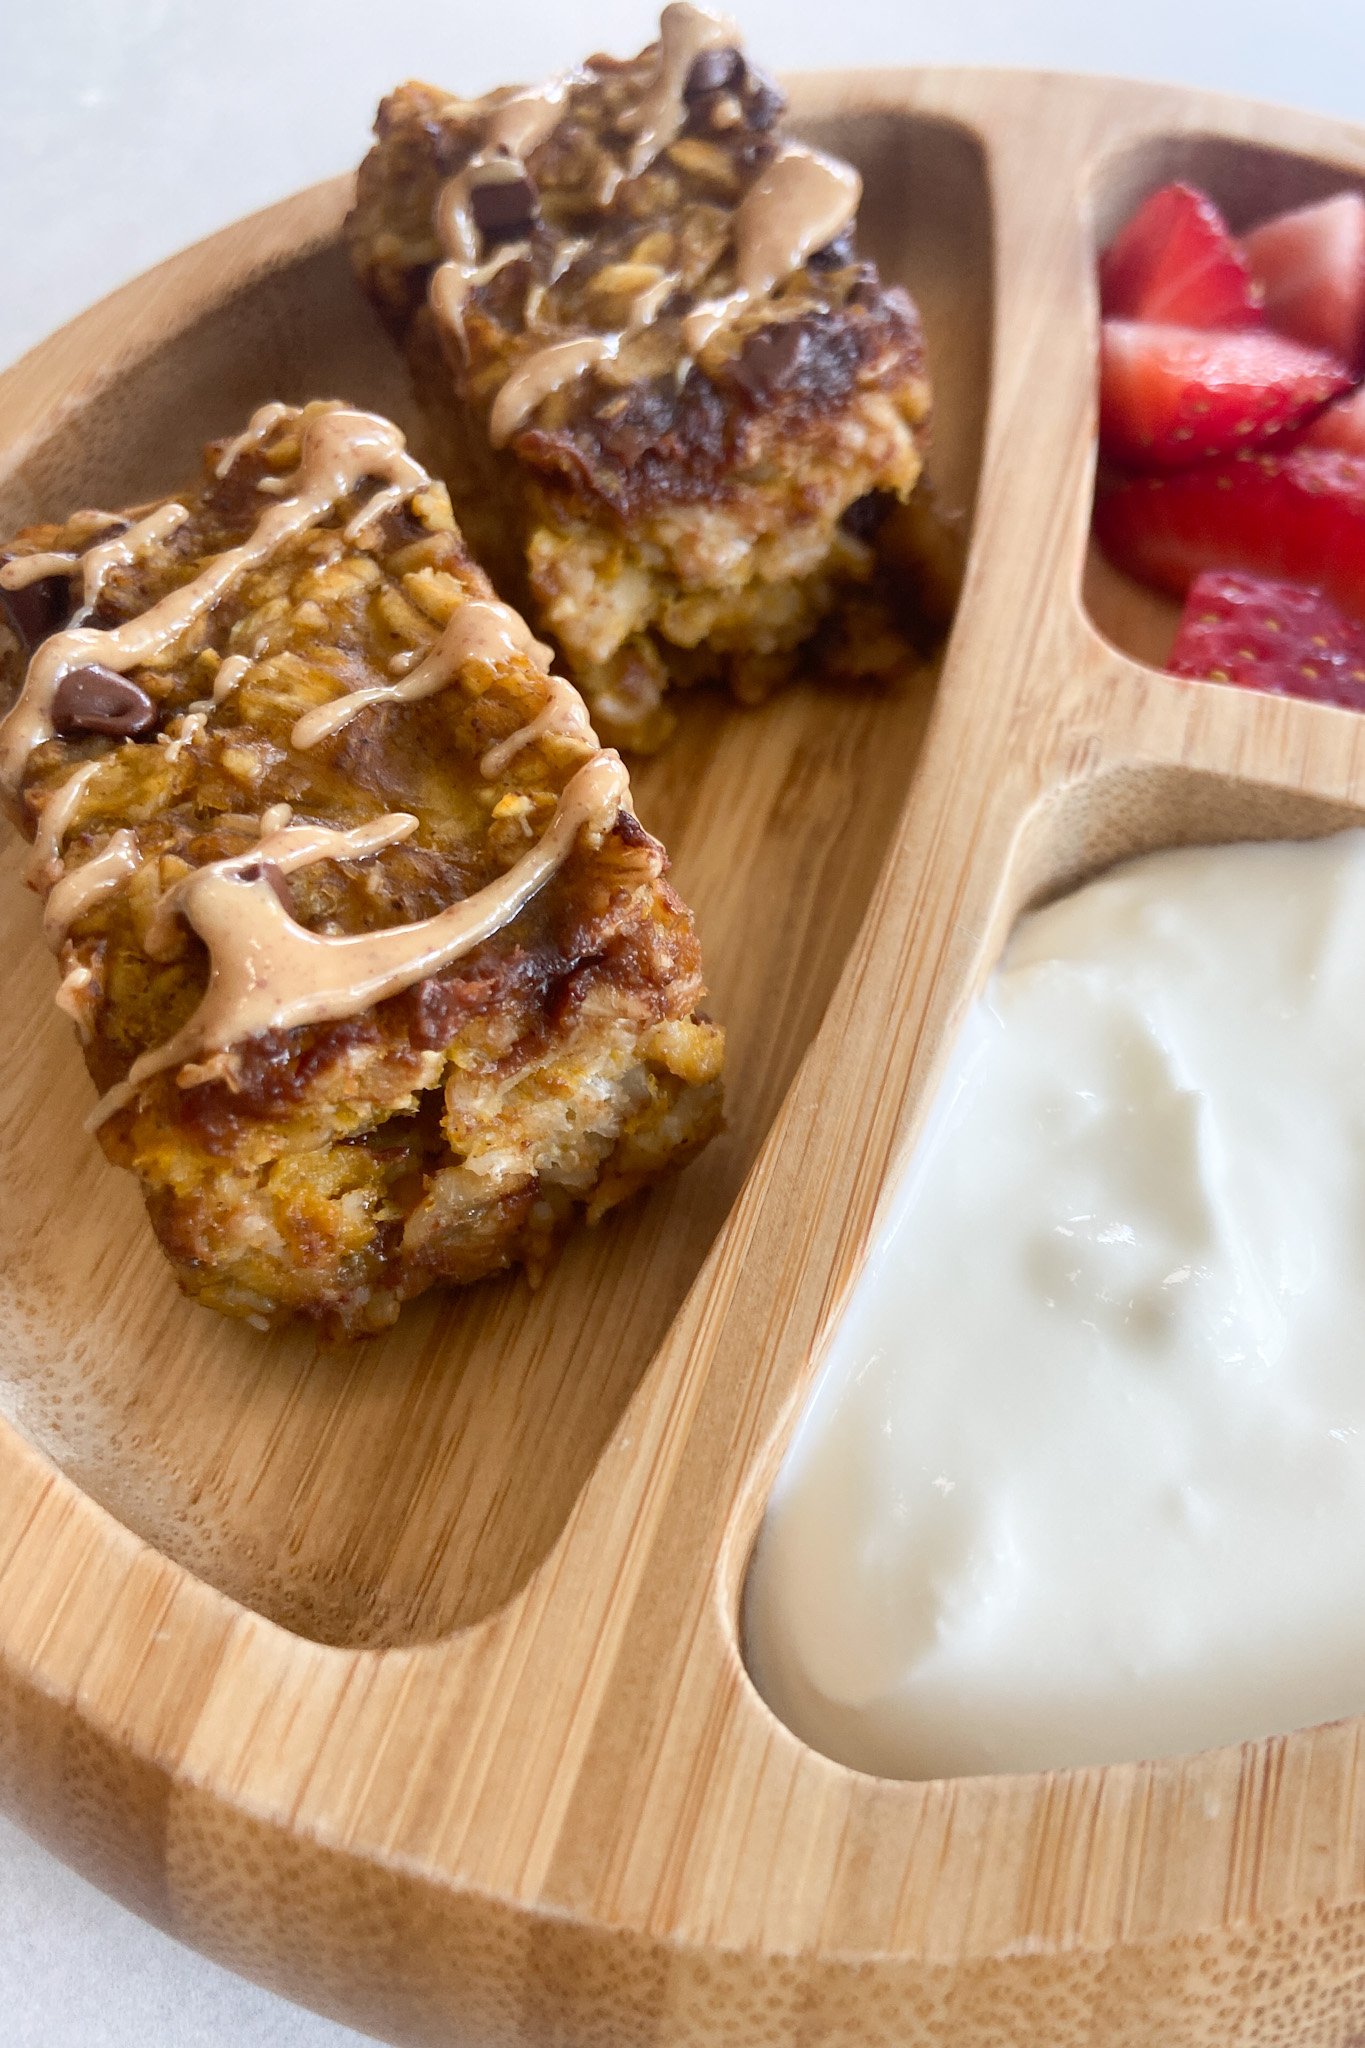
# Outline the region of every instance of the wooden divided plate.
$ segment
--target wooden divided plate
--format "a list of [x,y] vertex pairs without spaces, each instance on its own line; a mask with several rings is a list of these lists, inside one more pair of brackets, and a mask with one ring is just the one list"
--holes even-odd
[[[952,1782],[886,1783],[831,1764],[778,1725],[746,1678],[736,1628],[742,1577],[769,1483],[962,1018],[1021,906],[1123,855],[1173,842],[1320,833],[1365,816],[1365,719],[1157,674],[1170,616],[1085,560],[1094,461],[1095,247],[1147,187],[1178,174],[1209,187],[1236,224],[1365,178],[1365,134],[1214,98],[1062,77],[907,71],[805,77],[792,88],[798,125],[862,167],[868,244],[922,304],[938,392],[937,485],[973,523],[968,581],[943,668],[882,695],[799,689],[752,713],[690,700],[677,744],[636,776],[640,814],[667,842],[708,951],[714,1008],[731,1029],[730,1131],[674,1184],[576,1242],[538,1295],[511,1281],[413,1307],[384,1339],[338,1352],[221,1321],[178,1297],[128,1179],[106,1168],[80,1123],[91,1101],[11,838],[0,893],[0,1305],[0,1785],[22,1822],[96,1880],[213,1957],[392,2041],[437,2044],[848,2043],[848,2048],[1339,2047],[1365,2039],[1365,1718],[1164,1763]],[[76,321],[0,380],[0,527],[80,503],[148,499],[262,398],[340,394],[405,415],[402,374],[352,286],[338,239],[346,182],[305,193],[179,256]]]

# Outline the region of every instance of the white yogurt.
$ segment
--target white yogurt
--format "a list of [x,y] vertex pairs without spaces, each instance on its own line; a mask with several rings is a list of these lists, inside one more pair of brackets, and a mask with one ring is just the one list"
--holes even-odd
[[746,1594],[746,1648],[756,1683],[784,1722],[826,1754],[868,1772],[916,1778],[1160,1756],[1365,1711],[1365,832],[1323,841],[1176,851],[1137,860],[1023,921],[967,1030],[934,1119],[851,1307],[773,1492]]

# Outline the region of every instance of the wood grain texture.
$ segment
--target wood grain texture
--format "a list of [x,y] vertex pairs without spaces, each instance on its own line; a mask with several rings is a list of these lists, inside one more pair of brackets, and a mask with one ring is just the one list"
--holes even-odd
[[[1094,450],[1093,240],[1157,177],[1196,174],[1242,217],[1365,177],[1365,138],[1336,126],[1205,97],[1063,78],[934,72],[812,77],[794,88],[802,123],[861,162],[876,252],[922,298],[940,397],[936,466],[948,499],[976,512],[968,583],[936,696],[924,676],[883,697],[799,691],[752,715],[692,701],[677,746],[636,779],[642,816],[668,840],[707,947],[716,1008],[732,1029],[731,1132],[676,1184],[577,1244],[537,1298],[513,1282],[413,1310],[378,1344],[325,1354],[303,1339],[264,1340],[181,1302],[158,1264],[134,1196],[79,1130],[88,1097],[11,849],[0,905],[5,1063],[0,1148],[0,1787],[35,1833],[185,1939],[289,1993],[400,2043],[895,2045],[899,2048],[1347,2048],[1365,2038],[1365,1800],[1361,1720],[1160,1764],[920,1785],[879,1782],[828,1763],[774,1722],[745,1677],[735,1623],[744,1568],[772,1474],[964,1014],[1021,906],[1131,851],[1178,841],[1324,831],[1365,814],[1365,726],[1353,715],[1159,676],[1168,618],[1085,557]],[[346,192],[332,185],[243,223],[115,295],[0,380],[0,524],[80,501],[146,498],[260,397],[340,394],[404,411],[397,371],[351,289],[335,240]]]

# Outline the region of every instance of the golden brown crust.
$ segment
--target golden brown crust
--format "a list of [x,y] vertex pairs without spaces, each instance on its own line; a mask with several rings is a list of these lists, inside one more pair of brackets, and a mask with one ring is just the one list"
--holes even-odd
[[[298,1309],[343,1332],[379,1326],[434,1279],[470,1279],[513,1262],[540,1269],[575,1210],[599,1209],[703,1144],[719,1120],[720,1033],[694,1016],[704,990],[692,919],[663,878],[663,850],[623,811],[598,848],[584,841],[511,924],[451,966],[355,1017],[252,1037],[207,1066],[158,1075],[100,1132],[108,1154],[140,1175],[157,1231],[188,1291],[222,1309],[269,1318]],[[367,489],[235,583],[163,663],[129,672],[157,707],[157,729],[135,744],[91,736],[48,739],[30,755],[19,798],[28,832],[77,766],[97,762],[63,840],[65,871],[74,873],[120,830],[134,834],[140,865],[123,886],[84,909],[61,947],[66,992],[96,1084],[106,1089],[185,1021],[205,989],[206,952],[192,931],[155,913],[179,875],[254,846],[267,808],[288,803],[296,821],[350,827],[400,809],[420,819],[413,838],[362,860],[323,862],[292,873],[286,887],[295,918],[316,930],[354,933],[424,918],[504,873],[541,832],[592,741],[553,730],[530,741],[494,776],[480,770],[486,748],[524,726],[545,700],[545,676],[528,658],[468,662],[455,684],[418,703],[371,706],[331,739],[300,750],[289,737],[300,713],[347,690],[391,679],[394,657],[425,653],[460,606],[492,594],[454,527],[445,490],[434,484],[358,541],[343,535]],[[106,581],[91,625],[113,626],[140,613],[248,533],[270,500],[258,487],[289,474],[299,455],[299,423],[288,422],[217,481],[212,448],[181,528]],[[44,585],[20,594],[16,622],[34,635],[60,624],[70,594]],[[80,520],[24,532],[0,558],[88,544],[90,526]],[[231,654],[249,656],[249,671],[214,705],[214,682]],[[3,673],[12,690],[23,666],[11,649]]]
[[[629,62],[592,57],[570,91],[561,120],[526,160],[537,202],[534,222],[510,260],[470,292],[457,334],[425,302],[440,250],[434,219],[438,193],[478,149],[487,109],[414,83],[384,101],[347,230],[359,279],[406,350],[448,474],[470,478],[477,504],[455,501],[477,551],[556,639],[608,736],[636,744],[661,730],[657,698],[666,681],[717,673],[749,697],[782,680],[843,591],[869,574],[870,559],[840,526],[843,512],[871,491],[907,496],[920,474],[930,400],[920,327],[911,301],[857,257],[851,230],[718,330],[691,361],[682,336],[686,312],[732,284],[735,213],[782,143],[780,93],[738,56],[727,87],[689,94],[684,131],[637,175],[630,175],[629,115],[655,71],[654,46]],[[667,293],[657,314],[604,363],[546,397],[502,451],[490,446],[489,414],[510,373],[538,349],[565,336],[619,332],[635,296],[657,283]]]

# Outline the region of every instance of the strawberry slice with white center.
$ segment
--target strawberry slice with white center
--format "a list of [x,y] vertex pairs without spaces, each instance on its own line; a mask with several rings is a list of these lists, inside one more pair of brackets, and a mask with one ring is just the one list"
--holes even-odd
[[1252,454],[1167,475],[1129,478],[1110,487],[1097,498],[1094,524],[1098,541],[1115,565],[1145,584],[1183,597],[1197,576],[1208,569],[1235,569],[1315,586],[1351,616],[1365,621],[1365,458],[1330,450],[1299,448],[1285,455]]
[[1250,326],[1261,320],[1259,297],[1244,256],[1211,198],[1191,186],[1175,183],[1154,192],[1122,228],[1100,261],[1101,303],[1105,317],[1209,328]]
[[1210,680],[1365,711],[1365,624],[1347,615],[1318,589],[1235,571],[1211,571],[1198,576],[1190,590],[1167,670],[1180,677]]
[[1330,448],[1365,456],[1365,386],[1331,404],[1312,424],[1303,437],[1302,446]]
[[1103,325],[1101,352],[1100,435],[1102,450],[1111,459],[1138,467],[1176,467],[1270,443],[1301,428],[1332,399],[1351,387],[1351,375],[1337,358],[1263,330],[1213,331],[1108,319]]
[[1365,200],[1358,192],[1343,192],[1328,200],[1281,214],[1245,235],[1243,246],[1254,276],[1264,293],[1267,320],[1276,330],[1307,345],[1331,350],[1357,372],[1365,365]]

